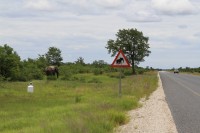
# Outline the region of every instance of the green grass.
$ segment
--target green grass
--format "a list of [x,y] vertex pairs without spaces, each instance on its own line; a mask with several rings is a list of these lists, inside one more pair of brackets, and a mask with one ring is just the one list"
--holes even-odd
[[82,74],[76,75],[77,80],[73,81],[52,80],[48,81],[33,81],[34,89],[34,94],[27,93],[27,82],[0,82],[0,132],[3,133],[112,133],[114,128],[121,124],[125,124],[128,120],[126,112],[139,106],[138,100],[142,97],[148,97],[152,91],[156,90],[157,84],[157,76],[155,72],[142,75],[130,76],[122,79],[122,97],[118,96],[118,78],[112,78],[106,75],[95,76],[92,74]]

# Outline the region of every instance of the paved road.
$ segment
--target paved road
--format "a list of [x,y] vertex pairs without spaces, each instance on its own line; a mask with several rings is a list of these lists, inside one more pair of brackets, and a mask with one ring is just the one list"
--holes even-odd
[[200,133],[200,76],[195,76],[183,74],[175,74],[167,72],[160,72],[160,75],[162,82],[167,101],[176,125],[177,129],[179,133]]

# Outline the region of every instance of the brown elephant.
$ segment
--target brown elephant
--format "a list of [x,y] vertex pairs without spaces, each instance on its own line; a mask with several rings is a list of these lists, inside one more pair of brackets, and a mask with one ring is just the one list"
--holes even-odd
[[53,74],[53,76],[57,75],[57,79],[59,77],[59,73],[58,68],[57,66],[49,66],[45,68],[45,72],[47,76],[52,76]]

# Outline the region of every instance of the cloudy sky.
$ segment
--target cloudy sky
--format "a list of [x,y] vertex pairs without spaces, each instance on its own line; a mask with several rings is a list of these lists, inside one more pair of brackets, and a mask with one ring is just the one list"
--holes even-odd
[[116,39],[115,35],[119,29],[135,28],[140,31],[142,31],[144,35],[149,37],[150,51],[152,52],[149,57],[145,57],[145,61],[139,64],[144,67],[148,66],[156,68],[188,67],[200,67],[200,0],[0,0],[0,45],[7,44],[13,48],[20,55],[21,59],[33,58],[34,59],[48,51],[48,48],[53,46],[59,48],[62,52],[62,56],[65,62],[75,62],[79,57],[83,57],[86,63],[91,63],[95,60],[103,60],[111,64],[114,58],[109,55],[107,50],[105,47],[109,39]]

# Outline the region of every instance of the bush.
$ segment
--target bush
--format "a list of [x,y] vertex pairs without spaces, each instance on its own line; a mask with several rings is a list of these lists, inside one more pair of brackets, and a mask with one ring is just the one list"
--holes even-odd
[[144,74],[145,70],[143,69],[138,69],[137,72],[139,74]]
[[93,71],[94,75],[99,75],[103,74],[103,71],[100,69],[94,69],[94,73]]
[[43,75],[39,70],[36,72],[31,74],[33,75],[31,75],[32,79],[31,80],[33,79],[38,80],[42,80],[43,79]]
[[5,78],[4,77],[0,75],[0,82],[5,80]]
[[44,76],[43,73],[38,70],[35,70],[35,72],[33,71],[28,70],[30,69],[26,69],[22,72],[21,72],[19,76],[15,78],[19,81],[29,81],[34,79],[37,80],[42,80]]
[[62,76],[61,80],[71,80],[73,74],[69,71],[65,71],[67,72],[63,73],[63,78]]
[[22,74],[18,77],[18,81],[23,81],[23,82],[31,80],[31,79],[26,76],[23,74]]
[[125,74],[123,75],[129,76],[133,74],[132,69],[125,69],[123,73]]

